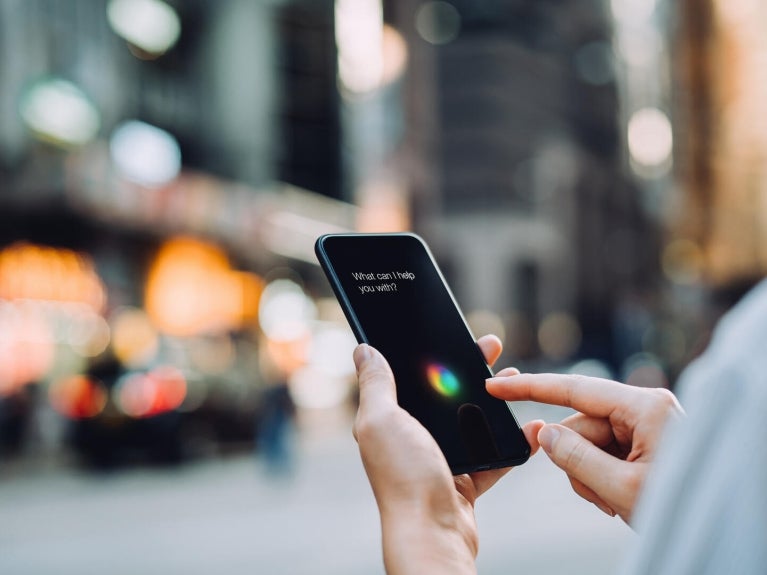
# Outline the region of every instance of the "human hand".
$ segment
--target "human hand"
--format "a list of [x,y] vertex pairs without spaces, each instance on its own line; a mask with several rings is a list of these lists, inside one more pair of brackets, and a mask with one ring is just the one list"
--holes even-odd
[[563,420],[560,425],[548,424],[542,427],[538,434],[539,443],[554,463],[566,472],[575,492],[611,516],[618,514],[626,523],[630,522],[635,503],[656,453],[664,426],[669,418],[684,416],[684,412],[673,394],[665,389],[639,388],[604,379],[575,375],[541,374],[520,374],[515,368],[508,368],[487,380],[487,390],[494,396],[509,401],[528,400],[574,408],[579,412]]
[[[447,573],[472,572],[478,547],[478,540],[473,510],[476,498],[498,481],[509,469],[490,470],[476,473],[453,476],[439,446],[429,432],[414,418],[397,404],[395,382],[388,364],[381,354],[369,345],[359,345],[354,354],[359,382],[359,407],[353,428],[364,466],[375,496],[381,516],[385,566],[389,574],[434,572]],[[478,344],[489,364],[493,364],[501,352],[501,343],[495,336],[479,338]],[[538,446],[537,435],[543,421],[533,421],[522,427],[533,454]]]

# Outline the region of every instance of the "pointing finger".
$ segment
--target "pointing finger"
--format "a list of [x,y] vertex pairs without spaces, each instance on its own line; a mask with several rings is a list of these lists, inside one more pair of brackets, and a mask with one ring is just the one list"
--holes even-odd
[[509,401],[519,401],[528,400],[573,408],[588,415],[607,418],[616,408],[633,402],[639,392],[633,387],[609,380],[576,375],[548,374],[521,374],[489,378],[486,383],[487,391],[496,397]]

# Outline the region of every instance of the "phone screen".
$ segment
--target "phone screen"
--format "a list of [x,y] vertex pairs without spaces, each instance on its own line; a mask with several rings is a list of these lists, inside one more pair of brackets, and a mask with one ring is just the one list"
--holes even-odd
[[530,448],[514,416],[506,402],[488,395],[484,380],[492,375],[428,248],[420,238],[412,234],[340,234],[320,237],[316,245],[317,255],[358,340],[377,348],[388,361],[395,377],[399,404],[424,425],[436,439],[454,474],[524,463],[529,456]]

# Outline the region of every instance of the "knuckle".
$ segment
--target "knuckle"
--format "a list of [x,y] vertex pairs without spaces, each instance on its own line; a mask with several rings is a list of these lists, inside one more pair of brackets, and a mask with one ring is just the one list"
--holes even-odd
[[355,420],[353,428],[355,437],[359,443],[363,443],[368,440],[370,436],[374,433],[377,427],[370,417],[366,416],[358,415]]
[[360,371],[358,375],[358,379],[361,385],[379,379],[388,375],[381,365],[374,365]]
[[577,374],[573,374],[564,380],[563,392],[564,394],[564,404],[569,407],[573,405],[575,400],[575,396],[579,387],[584,383],[584,376]]
[[630,464],[626,469],[623,478],[624,492],[632,496],[632,497],[639,492],[643,485],[645,474],[640,465],[636,464]]
[[567,447],[561,457],[561,461],[566,469],[572,472],[577,472],[583,466],[586,456],[585,446],[579,442]]
[[678,402],[674,394],[669,390],[665,388],[656,388],[651,390],[653,394],[654,400],[663,411],[671,411],[676,410],[678,406]]
[[358,412],[353,425],[353,432],[356,438],[359,443],[366,443],[378,437],[387,430],[393,425],[393,411],[389,410],[377,410],[373,412]]

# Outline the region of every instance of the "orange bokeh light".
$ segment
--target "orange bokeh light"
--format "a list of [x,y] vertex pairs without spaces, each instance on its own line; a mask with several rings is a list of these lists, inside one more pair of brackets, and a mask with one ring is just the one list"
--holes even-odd
[[150,271],[146,289],[146,309],[153,323],[163,332],[177,336],[190,336],[206,333],[215,333],[237,328],[254,319],[263,282],[256,274],[232,270],[224,251],[214,245],[194,238],[180,237],[168,241],[160,249]]
[[84,303],[97,312],[101,312],[106,302],[106,291],[90,259],[71,250],[19,243],[10,246],[0,251],[0,299],[12,300],[27,299],[61,302]]

